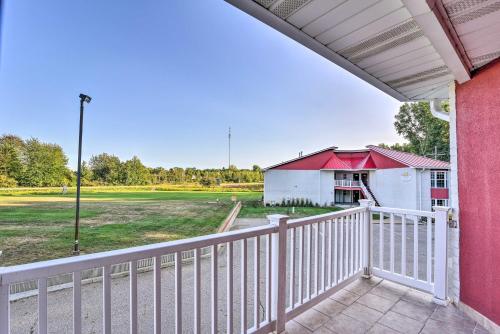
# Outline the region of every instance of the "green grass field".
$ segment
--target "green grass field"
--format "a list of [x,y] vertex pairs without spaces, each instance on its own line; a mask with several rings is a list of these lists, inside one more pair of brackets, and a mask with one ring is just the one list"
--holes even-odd
[[[272,207],[263,207],[261,203],[262,193],[245,190],[240,192],[228,191],[223,192],[194,190],[186,191],[159,190],[143,187],[99,187],[97,188],[85,188],[82,192],[80,242],[82,253],[91,253],[179,239],[214,233],[233,207],[232,197],[242,201],[243,205],[239,217],[248,218],[264,218],[269,214],[280,213],[298,217],[330,212],[336,208],[296,208],[294,214],[290,213],[288,208]],[[62,195],[60,189],[24,189],[0,191],[0,249],[3,253],[0,257],[0,267],[63,257],[71,256],[74,236],[75,204],[75,195],[71,188],[67,195]]]
[[[261,199],[261,192],[251,192],[153,191],[120,189],[120,191],[82,191],[80,240],[81,248],[84,253],[90,253],[197,236],[215,232],[233,206],[230,198],[234,195],[239,200],[246,202]],[[4,266],[70,256],[74,236],[75,194],[62,195],[55,192],[44,192],[37,190],[31,192],[23,190],[19,192],[0,192],[0,250],[4,253],[0,257],[0,266]]]

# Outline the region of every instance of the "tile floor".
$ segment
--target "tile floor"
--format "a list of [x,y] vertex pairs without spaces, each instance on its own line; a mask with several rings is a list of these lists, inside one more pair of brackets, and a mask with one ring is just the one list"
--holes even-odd
[[426,334],[444,333],[463,334],[482,334],[488,332],[452,305],[445,307],[434,304],[430,295],[410,288],[374,277],[368,280],[364,279],[359,279],[317,305],[287,323],[286,328],[286,333],[291,334],[301,333],[342,334],[355,334],[359,333],[382,334],[402,333],[415,334],[419,333]]

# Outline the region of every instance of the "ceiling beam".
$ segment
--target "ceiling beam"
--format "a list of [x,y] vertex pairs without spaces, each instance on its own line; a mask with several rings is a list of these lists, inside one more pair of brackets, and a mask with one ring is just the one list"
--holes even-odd
[[253,1],[249,0],[224,0],[227,2],[268,25],[292,39],[308,48],[346,70],[391,96],[400,101],[408,101],[409,99],[404,95],[368,73],[348,60],[327,47],[286,21],[281,19],[265,8]]
[[441,0],[430,0],[424,1],[406,0],[402,0],[407,9],[417,22],[424,33],[443,60],[454,76],[460,84],[471,79],[470,70],[472,66],[458,37],[448,17]]

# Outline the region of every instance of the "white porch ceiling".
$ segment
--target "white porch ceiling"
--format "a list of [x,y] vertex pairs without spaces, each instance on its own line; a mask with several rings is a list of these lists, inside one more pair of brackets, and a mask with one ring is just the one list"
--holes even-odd
[[225,0],[269,25],[401,101],[448,97],[448,82],[455,80],[463,82],[471,78],[469,72],[500,56],[500,0],[446,0],[442,3],[437,0]]

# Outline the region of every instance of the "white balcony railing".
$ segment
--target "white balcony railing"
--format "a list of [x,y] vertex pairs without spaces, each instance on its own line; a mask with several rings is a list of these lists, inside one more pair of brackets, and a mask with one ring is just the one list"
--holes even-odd
[[[153,306],[151,310],[153,322],[152,332],[161,333],[162,329],[175,329],[175,333],[190,332],[265,333],[284,330],[285,323],[335,292],[361,275],[375,275],[433,293],[437,302],[446,300],[446,258],[447,208],[435,207],[436,212],[415,211],[371,206],[368,200],[361,200],[361,207],[310,217],[290,220],[285,216],[277,215],[269,216],[270,224],[266,226],[126,249],[9,267],[0,269],[0,334],[9,333],[13,325],[20,332],[30,331],[17,327],[30,322],[12,321],[10,294],[10,285],[36,279],[38,288],[38,314],[32,314],[37,321],[38,333],[46,334],[53,322],[62,321],[48,316],[48,277],[71,273],[73,296],[69,306],[73,314],[73,333],[82,333],[82,271],[94,268],[102,268],[102,333],[111,333],[112,323],[111,273],[113,265],[129,263],[129,307],[118,311],[127,313],[129,333],[137,333],[144,311],[138,312],[138,261],[152,257]],[[168,282],[162,277],[162,256],[174,254],[175,266],[172,270],[175,283],[167,294],[174,296],[173,303],[161,298]],[[174,309],[173,320],[169,320],[162,310],[162,304]],[[182,253],[194,250],[193,261],[183,261]],[[192,292],[186,292],[190,278],[192,278]],[[235,287],[235,277],[239,277],[239,288]],[[413,251],[406,245],[413,242]],[[397,240],[401,240],[402,245],[396,245]],[[225,288],[221,289],[221,283],[225,283]]]
[[345,179],[341,179],[339,180],[335,180],[335,186],[342,187],[360,187],[360,181],[351,180]]

